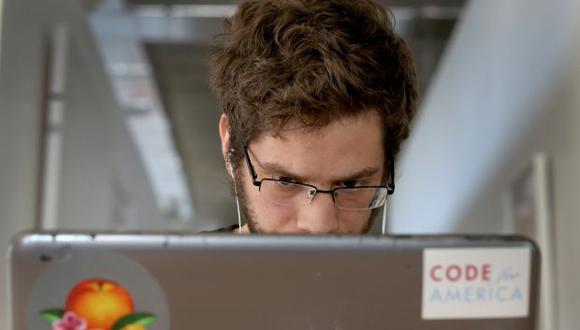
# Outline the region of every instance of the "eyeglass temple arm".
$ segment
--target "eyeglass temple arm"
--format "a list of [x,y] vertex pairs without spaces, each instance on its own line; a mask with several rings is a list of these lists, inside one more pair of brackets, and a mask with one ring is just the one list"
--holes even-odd
[[257,180],[257,175],[253,166],[250,160],[249,153],[246,146],[245,146],[242,148],[244,153],[246,163],[249,169],[252,176],[252,180],[253,184],[258,186],[261,185],[261,182]]
[[387,184],[388,193],[389,195],[394,194],[395,188],[395,161],[393,157],[390,162],[389,176],[387,182],[386,186]]

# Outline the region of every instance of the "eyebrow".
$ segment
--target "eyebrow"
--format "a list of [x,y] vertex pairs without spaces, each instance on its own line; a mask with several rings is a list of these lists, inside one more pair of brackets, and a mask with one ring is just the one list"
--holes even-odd
[[[300,183],[304,183],[310,180],[306,178],[291,172],[286,169],[282,166],[278,164],[274,163],[266,162],[267,163],[260,164],[266,171],[272,174],[276,174],[281,176],[290,178]],[[332,182],[333,184],[350,181],[354,181],[369,177],[378,173],[380,169],[377,167],[367,167],[356,172],[343,178],[337,179]]]

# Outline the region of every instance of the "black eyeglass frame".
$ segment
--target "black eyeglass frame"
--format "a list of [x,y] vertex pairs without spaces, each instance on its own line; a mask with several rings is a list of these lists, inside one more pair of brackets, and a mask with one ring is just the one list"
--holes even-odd
[[247,146],[243,146],[244,157],[251,176],[253,185],[258,187],[259,191],[261,190],[262,182],[265,181],[282,182],[286,182],[294,184],[298,184],[309,187],[315,190],[314,196],[319,193],[332,194],[333,202],[336,203],[335,191],[357,188],[387,188],[387,195],[392,195],[395,189],[394,178],[394,161],[390,161],[390,171],[386,187],[382,185],[374,186],[368,186],[346,187],[340,187],[329,190],[321,189],[313,185],[305,183],[297,182],[293,182],[285,180],[276,179],[272,178],[263,178],[260,180],[258,180],[258,176],[251,162]]

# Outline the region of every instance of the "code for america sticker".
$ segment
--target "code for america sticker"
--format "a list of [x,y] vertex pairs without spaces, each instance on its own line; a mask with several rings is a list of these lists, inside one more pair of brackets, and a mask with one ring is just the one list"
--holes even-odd
[[459,319],[527,317],[529,312],[531,252],[529,248],[436,248],[423,250],[423,259],[422,319]]

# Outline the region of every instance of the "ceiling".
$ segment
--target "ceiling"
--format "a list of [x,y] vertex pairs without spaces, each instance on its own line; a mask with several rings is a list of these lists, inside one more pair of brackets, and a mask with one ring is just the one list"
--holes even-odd
[[[379,3],[389,6],[406,7],[424,6],[445,7],[462,7],[466,0],[378,0]],[[127,5],[171,5],[208,4],[212,5],[221,4],[234,4],[240,2],[233,0],[126,0]]]

